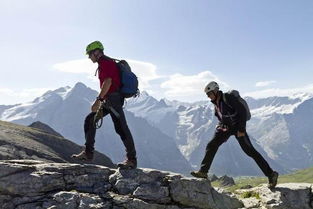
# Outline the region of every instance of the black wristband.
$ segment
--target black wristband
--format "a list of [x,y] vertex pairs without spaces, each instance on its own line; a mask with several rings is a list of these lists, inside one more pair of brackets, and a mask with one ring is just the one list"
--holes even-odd
[[104,98],[101,98],[99,95],[96,99],[102,102],[103,100],[104,102]]

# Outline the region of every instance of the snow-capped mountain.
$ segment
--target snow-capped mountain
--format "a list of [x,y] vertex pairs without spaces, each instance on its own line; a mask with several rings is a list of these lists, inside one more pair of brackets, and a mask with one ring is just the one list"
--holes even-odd
[[[3,120],[25,125],[28,125],[36,121],[40,121],[47,124],[65,137],[79,144],[83,145],[85,141],[84,138],[83,125],[85,117],[89,112],[92,103],[98,94],[97,92],[87,87],[83,83],[78,83],[72,88],[68,87],[60,88],[54,91],[49,91],[40,97],[31,102],[27,103],[10,106],[0,106],[0,119]],[[188,162],[180,152],[177,147],[174,139],[168,136],[149,124],[144,118],[135,117],[131,112],[125,111],[128,123],[133,135],[138,155],[138,166],[143,167],[155,168],[163,170],[168,170],[183,173],[189,173],[191,168]],[[102,128],[97,131],[95,148],[99,151],[104,153],[108,156],[115,162],[122,161],[125,157],[125,153],[123,145],[119,137],[115,132],[111,118],[105,117]]]
[[282,165],[291,169],[305,168],[313,165],[313,131],[311,127],[313,123],[313,98],[304,101],[293,109],[292,113],[282,114],[278,113],[274,113],[270,116],[267,116],[266,119],[256,118],[254,122],[258,124],[260,130],[253,130],[254,135],[259,135],[258,140],[261,145],[269,155],[273,159]]
[[[213,108],[209,101],[203,101],[192,103],[188,103],[176,101],[170,101],[166,99],[157,100],[144,91],[139,97],[127,100],[125,107],[127,119],[135,140],[140,166],[169,170],[186,173],[191,169],[190,164],[194,169],[198,168],[204,155],[206,145],[213,135],[217,121],[214,115]],[[307,94],[299,94],[292,97],[271,97],[262,99],[246,98],[251,110],[252,118],[247,124],[247,130],[251,140],[255,147],[268,161],[272,168],[283,173],[291,170],[305,168],[313,165],[313,131],[310,127],[313,121],[313,95]],[[81,83],[77,83],[73,88],[67,87],[48,92],[31,102],[12,106],[0,106],[0,119],[27,125],[35,121],[41,121],[49,125],[64,136],[80,144],[84,144],[83,127],[84,118],[89,113],[90,105],[98,93]],[[211,171],[217,174],[238,175],[263,175],[254,161],[244,154],[235,138],[231,137],[228,141],[221,146],[213,162]],[[124,153],[122,143],[115,132],[110,118],[105,118],[103,127],[97,132],[96,149],[106,154],[114,161],[122,160]]]
[[[257,149],[269,162],[274,169],[284,172],[291,170],[305,168],[313,165],[313,161],[312,157],[313,151],[313,131],[308,126],[313,123],[311,105],[313,106],[313,95],[307,94],[299,94],[292,97],[272,97],[261,99],[246,98],[252,113],[252,118],[248,123],[247,129],[252,142]],[[198,168],[203,156],[207,142],[211,139],[217,122],[213,114],[213,108],[209,101],[190,104],[162,100],[158,101],[144,92],[144,97],[137,101],[135,100],[128,104],[127,109],[132,112],[137,116],[146,118],[150,123],[158,128],[166,134],[176,139],[177,146],[192,166]],[[244,154],[235,138],[231,137],[227,143],[222,145],[215,158],[212,167],[212,171],[218,173],[225,173],[233,175],[252,175],[261,174],[260,170],[253,161]],[[301,123],[305,121],[305,125]]]

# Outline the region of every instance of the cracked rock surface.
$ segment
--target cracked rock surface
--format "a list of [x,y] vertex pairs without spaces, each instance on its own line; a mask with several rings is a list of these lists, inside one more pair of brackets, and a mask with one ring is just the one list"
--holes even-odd
[[179,174],[156,170],[143,168],[131,170],[126,170],[114,169],[102,166],[89,164],[49,163],[40,161],[26,160],[8,160],[6,161],[0,161],[0,208],[5,209],[41,209],[45,208],[54,209],[129,209],[211,209],[260,208],[283,208],[287,205],[289,209],[296,208],[311,208],[312,200],[312,185],[308,184],[295,184],[292,190],[290,185],[280,185],[276,192],[271,191],[260,188],[251,188],[256,189],[261,193],[261,200],[243,200],[233,194],[217,191],[213,188],[208,180],[191,178],[187,178]]
[[276,188],[271,190],[264,184],[254,188],[248,189],[237,190],[238,193],[251,192],[255,194],[259,194],[259,198],[254,197],[243,199],[242,200],[246,208],[262,208],[285,209],[309,209],[313,208],[313,196],[312,192],[313,184],[305,183],[286,183],[284,184],[279,184]]
[[216,192],[211,185],[209,181],[186,178],[178,174],[150,169],[119,170],[101,166],[88,164],[50,163],[28,160],[9,160],[7,161],[0,161],[0,204],[1,208],[10,209],[16,208],[21,209],[40,209],[44,208],[55,209],[67,208],[80,209],[86,208],[123,209],[150,209],[211,208],[237,208],[243,206],[241,202],[235,198]]

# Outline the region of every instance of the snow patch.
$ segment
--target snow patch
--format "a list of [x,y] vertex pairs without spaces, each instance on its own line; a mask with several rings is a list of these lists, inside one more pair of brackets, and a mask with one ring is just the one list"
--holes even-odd
[[299,106],[302,102],[297,102],[299,103],[283,105],[279,106],[262,106],[262,107],[251,110],[252,117],[259,117],[257,118],[265,117],[271,115],[275,113],[280,114],[292,114],[295,109],[295,108]]
[[25,104],[21,104],[8,109],[3,112],[1,116],[1,120],[7,121],[11,121],[18,120],[30,117],[33,118],[35,118],[37,115],[37,113],[34,113],[30,114],[29,111],[37,104],[35,103],[23,103]]

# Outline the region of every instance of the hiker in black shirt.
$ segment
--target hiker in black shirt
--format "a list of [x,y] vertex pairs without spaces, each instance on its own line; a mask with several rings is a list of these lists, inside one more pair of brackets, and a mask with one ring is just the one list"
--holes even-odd
[[249,156],[254,159],[257,164],[263,172],[268,178],[269,182],[268,187],[273,188],[277,185],[278,173],[272,170],[269,165],[266,161],[261,155],[253,146],[246,131],[246,122],[250,115],[248,115],[245,105],[241,102],[240,102],[238,98],[231,94],[226,94],[219,90],[219,86],[216,82],[212,81],[205,88],[205,92],[210,99],[214,105],[215,109],[215,116],[219,119],[219,124],[217,125],[215,133],[212,139],[207,145],[205,155],[201,164],[200,170],[191,172],[191,175],[198,178],[206,178],[214,157],[220,145],[227,141],[228,138],[233,135],[235,136],[244,152]]

